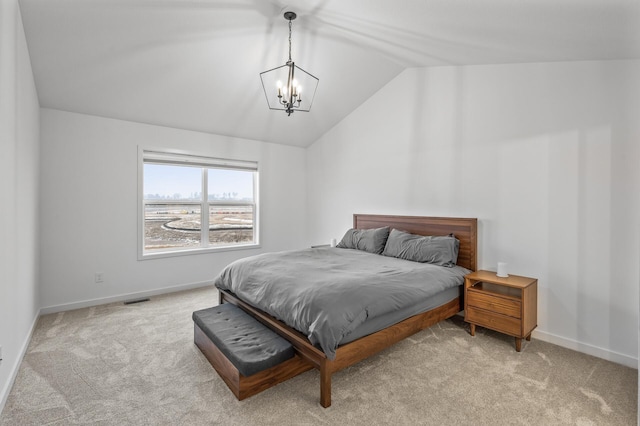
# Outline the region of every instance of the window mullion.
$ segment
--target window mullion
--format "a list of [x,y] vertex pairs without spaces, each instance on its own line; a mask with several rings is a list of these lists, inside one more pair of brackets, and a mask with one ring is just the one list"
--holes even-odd
[[210,243],[209,242],[209,227],[210,229],[209,220],[208,195],[208,172],[207,168],[203,168],[202,179],[201,209],[201,243],[202,247],[208,247]]
[[252,202],[253,220],[253,243],[259,243],[260,239],[259,238],[259,211],[258,213],[259,198],[258,187],[259,189],[258,179],[258,175],[255,171],[253,174],[253,198]]

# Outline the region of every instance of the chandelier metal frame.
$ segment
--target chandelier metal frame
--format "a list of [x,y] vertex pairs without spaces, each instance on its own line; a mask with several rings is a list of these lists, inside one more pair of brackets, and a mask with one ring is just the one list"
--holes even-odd
[[[292,59],[291,51],[292,49],[292,22],[297,16],[295,12],[288,11],[284,13],[284,18],[288,20],[289,32],[289,40],[288,59],[285,64],[269,70],[260,73],[263,89],[270,109],[285,111],[289,117],[293,112],[298,111],[306,112],[310,111],[317,88],[319,82],[318,78],[296,65]],[[302,96],[302,89],[304,86],[305,93],[310,93],[310,97],[305,96],[304,102]],[[286,80],[286,84],[281,84],[282,80]],[[272,83],[276,81],[275,87]]]

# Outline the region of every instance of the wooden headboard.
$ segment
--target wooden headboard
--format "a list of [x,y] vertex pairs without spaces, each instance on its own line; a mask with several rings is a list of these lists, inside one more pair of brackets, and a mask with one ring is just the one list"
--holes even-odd
[[364,229],[377,228],[386,226],[414,234],[421,235],[443,236],[453,233],[460,242],[460,246],[457,264],[470,270],[475,271],[477,267],[477,218],[457,218],[410,216],[380,215],[354,214],[353,219],[353,227],[357,229]]

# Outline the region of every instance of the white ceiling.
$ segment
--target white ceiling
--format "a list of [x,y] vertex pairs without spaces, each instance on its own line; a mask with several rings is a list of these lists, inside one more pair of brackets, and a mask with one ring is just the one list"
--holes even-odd
[[[640,58],[640,0],[288,0],[19,0],[41,106],[107,117],[298,146],[308,146],[407,67]],[[288,115],[282,111],[269,111],[258,73],[283,64],[287,58],[288,22],[282,17],[285,10],[294,10],[299,16],[293,23],[293,58],[296,64],[321,79],[311,112]],[[389,109],[402,100],[402,93],[389,101]]]

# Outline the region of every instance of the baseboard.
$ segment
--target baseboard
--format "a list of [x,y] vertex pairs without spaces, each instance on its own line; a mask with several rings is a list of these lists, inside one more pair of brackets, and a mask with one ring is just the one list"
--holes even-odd
[[146,291],[122,294],[103,298],[99,298],[41,308],[40,313],[42,315],[66,311],[117,302],[121,302],[132,299],[135,299],[176,292],[214,285],[211,281],[201,281],[203,282],[198,282],[167,287]]
[[544,341],[600,358],[610,361],[633,368],[638,369],[638,359],[631,356],[619,353],[595,346],[579,342],[556,335],[544,331],[534,330],[531,337]]
[[0,414],[2,413],[9,395],[14,383],[27,350],[39,318],[42,312],[38,311],[35,316],[28,334],[25,339],[18,356],[15,361],[13,366],[11,368],[9,379],[0,393]]

